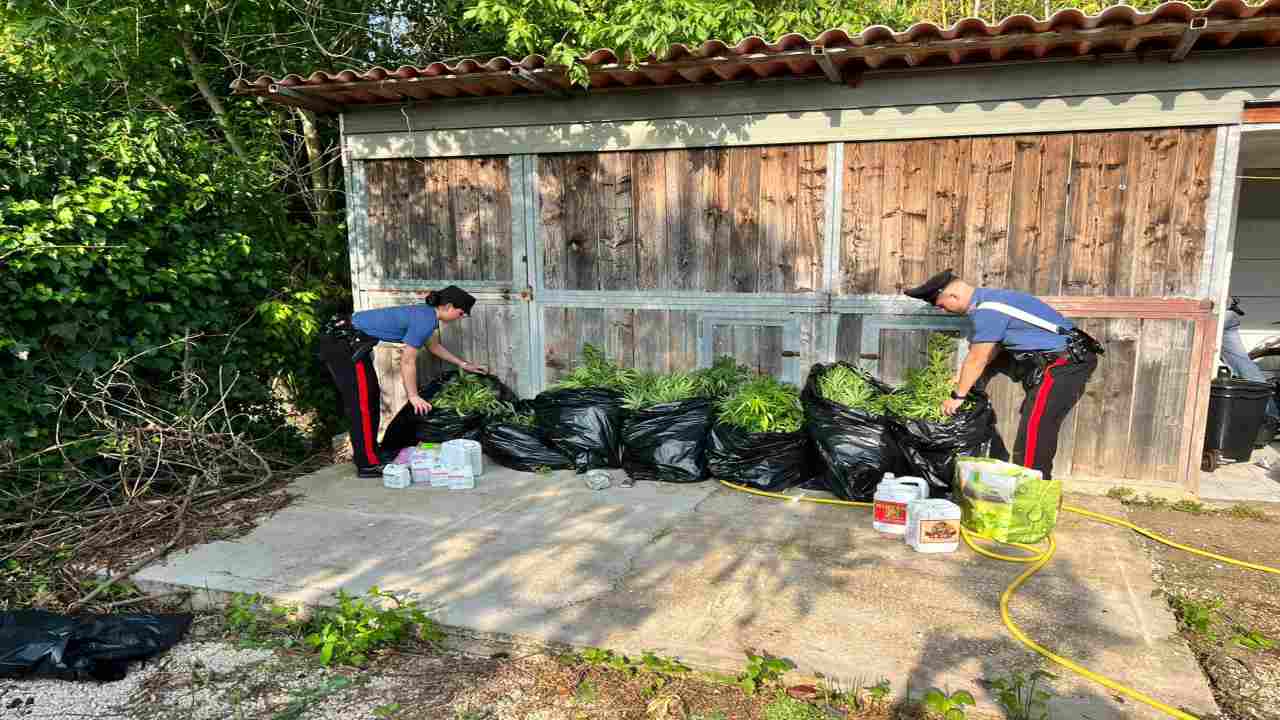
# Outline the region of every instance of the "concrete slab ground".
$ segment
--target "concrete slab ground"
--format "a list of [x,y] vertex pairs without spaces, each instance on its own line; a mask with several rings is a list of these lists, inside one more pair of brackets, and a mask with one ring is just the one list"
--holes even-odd
[[[807,673],[820,672],[848,683],[888,678],[896,689],[966,688],[987,701],[979,681],[1045,665],[1013,639],[999,621],[999,595],[1024,568],[979,557],[966,549],[952,555],[922,555],[872,530],[867,510],[756,498],[713,483],[674,485],[644,483],[594,492],[570,472],[536,476],[493,467],[472,491],[383,488],[379,481],[357,479],[349,466],[334,466],[298,480],[294,488],[303,497],[242,539],[200,546],[140,573],[139,582],[261,594],[281,601],[324,602],[340,587],[357,594],[372,586],[414,592],[442,624],[529,642],[566,643],[635,652],[651,650],[709,670],[739,671],[749,648],[791,658]],[[1200,716],[1217,712],[1211,692],[1162,600],[1154,598],[1150,563],[1130,533],[1069,515],[1058,529],[1059,555],[1014,598],[1012,615],[1031,637],[1095,670]],[[1058,668],[1046,667],[1057,675],[1054,718],[1157,717],[1155,713]],[[1106,498],[1077,498],[1082,505],[1114,514],[1120,507]]]
[[1255,450],[1249,462],[1230,461],[1222,465],[1213,473],[1202,472],[1199,496],[1204,501],[1243,502],[1280,502],[1280,443],[1273,443],[1265,447]]

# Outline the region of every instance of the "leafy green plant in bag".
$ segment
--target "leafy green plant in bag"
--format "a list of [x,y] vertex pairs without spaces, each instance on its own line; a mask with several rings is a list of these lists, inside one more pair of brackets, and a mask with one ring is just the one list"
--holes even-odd
[[752,433],[772,432],[787,433],[798,431],[802,425],[803,413],[798,391],[792,386],[781,382],[771,376],[761,375],[745,384],[735,393],[719,403],[719,420]]

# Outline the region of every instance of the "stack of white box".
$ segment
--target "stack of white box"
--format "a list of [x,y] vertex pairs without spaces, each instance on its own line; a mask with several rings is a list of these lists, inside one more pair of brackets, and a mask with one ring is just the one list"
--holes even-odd
[[388,464],[384,470],[384,485],[389,488],[446,488],[458,490],[474,489],[476,480],[483,472],[483,458],[480,444],[472,440],[451,440],[440,445],[424,444],[410,449],[407,454],[407,464],[399,465]]

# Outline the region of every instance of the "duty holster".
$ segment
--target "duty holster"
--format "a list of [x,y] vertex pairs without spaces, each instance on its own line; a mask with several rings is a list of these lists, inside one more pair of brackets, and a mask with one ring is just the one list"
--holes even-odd
[[325,322],[321,330],[325,334],[346,343],[352,352],[352,362],[355,363],[368,356],[379,342],[378,339],[355,328],[351,322],[350,316],[336,315]]

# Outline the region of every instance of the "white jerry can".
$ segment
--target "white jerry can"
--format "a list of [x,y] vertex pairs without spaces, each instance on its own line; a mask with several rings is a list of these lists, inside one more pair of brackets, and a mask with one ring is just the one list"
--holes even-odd
[[908,522],[905,537],[906,543],[920,553],[947,553],[954,552],[959,548],[961,511],[959,506],[945,499],[923,499],[910,502],[908,508]]
[[873,498],[873,528],[880,532],[898,535],[905,535],[908,518],[908,505],[911,501],[928,498],[929,492],[927,483],[923,478],[913,477],[904,477],[896,478],[889,476],[878,485]]

